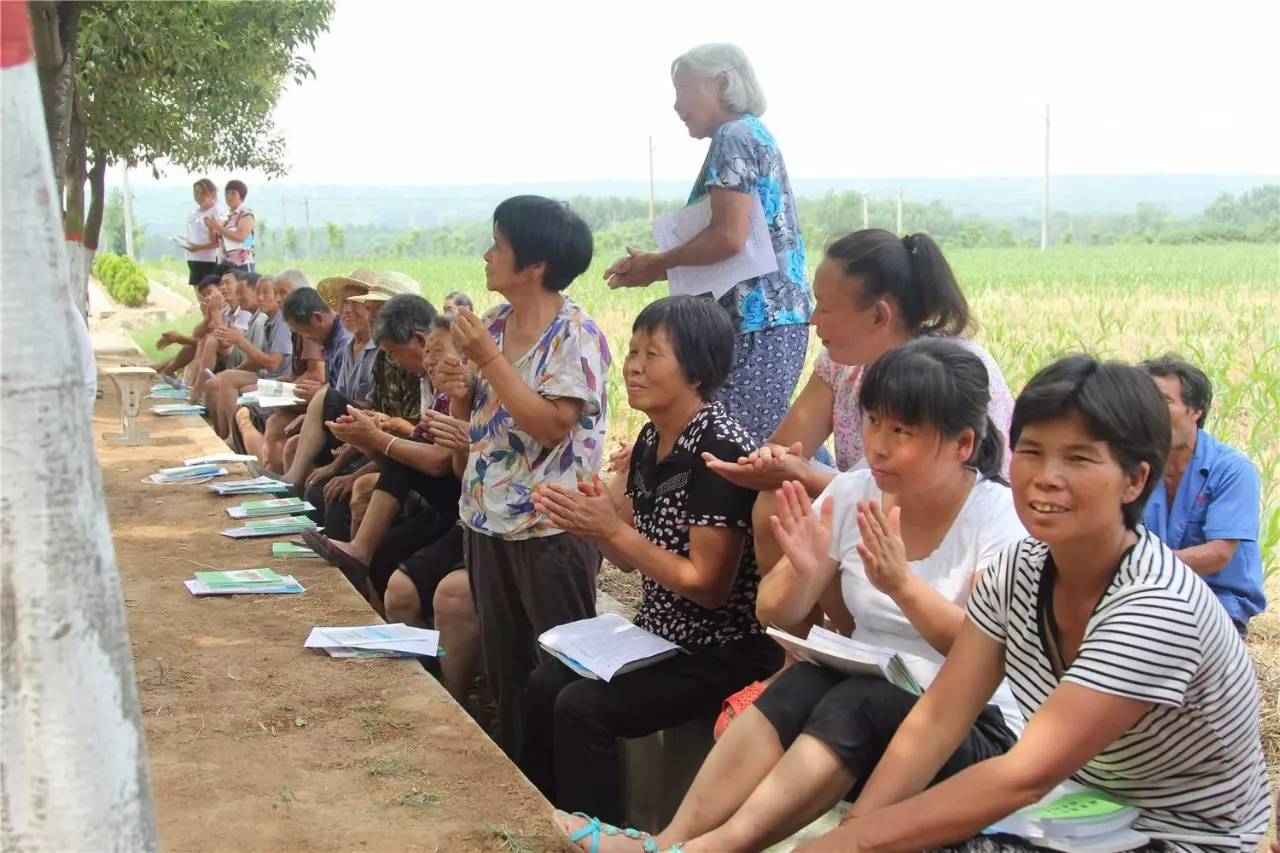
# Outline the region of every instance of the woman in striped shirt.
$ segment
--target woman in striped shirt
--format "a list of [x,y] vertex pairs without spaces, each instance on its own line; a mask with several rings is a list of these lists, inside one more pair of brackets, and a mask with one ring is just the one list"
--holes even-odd
[[[806,851],[913,850],[962,841],[1023,806],[1033,803],[1068,778],[1111,794],[1140,810],[1135,827],[1167,851],[1255,851],[1268,823],[1268,785],[1260,738],[1257,681],[1245,648],[1208,586],[1140,524],[1142,508],[1162,473],[1169,448],[1168,413],[1153,382],[1135,367],[1072,355],[1040,371],[1016,401],[1011,431],[1014,506],[1031,537],[1013,545],[979,581],[969,601],[968,618],[937,679],[904,721],[843,826],[802,849]],[[925,790],[1006,674],[1028,723],[1018,744],[1003,755],[981,762]]]

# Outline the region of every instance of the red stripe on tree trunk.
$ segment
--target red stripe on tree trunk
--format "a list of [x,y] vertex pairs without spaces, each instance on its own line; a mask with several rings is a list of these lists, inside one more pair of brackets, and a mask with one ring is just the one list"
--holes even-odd
[[32,48],[26,0],[8,0],[0,3],[0,68],[6,68],[24,63],[32,58]]
[[64,235],[65,242],[78,243],[82,241],[84,235],[74,232],[66,232]]

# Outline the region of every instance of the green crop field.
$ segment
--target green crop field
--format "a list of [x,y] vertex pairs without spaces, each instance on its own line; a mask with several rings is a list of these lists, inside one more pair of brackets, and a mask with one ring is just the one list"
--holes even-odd
[[[1201,246],[1058,247],[1044,253],[1022,249],[966,249],[947,253],[981,323],[977,338],[992,351],[1015,391],[1041,366],[1060,354],[1080,350],[1123,359],[1134,359],[1168,350],[1179,351],[1203,367],[1214,382],[1215,397],[1207,428],[1247,453],[1257,464],[1264,482],[1264,528],[1260,537],[1269,571],[1280,569],[1280,321],[1280,250],[1276,246],[1230,244]],[[268,269],[300,266],[313,281],[362,266],[397,269],[421,281],[424,295],[438,304],[450,290],[464,290],[484,309],[495,303],[494,295],[484,292],[483,260],[469,257],[321,260],[272,263]],[[590,271],[569,288],[572,298],[587,309],[606,330],[616,360],[626,349],[631,321],[643,305],[666,292],[665,286],[610,292],[600,277],[610,258],[599,258]],[[627,408],[619,363],[610,374],[609,388],[615,414],[610,433],[618,440],[635,435],[642,423],[639,415]],[[174,261],[147,266],[151,278],[185,292],[185,266]],[[138,333],[139,342],[151,351],[158,328]]]

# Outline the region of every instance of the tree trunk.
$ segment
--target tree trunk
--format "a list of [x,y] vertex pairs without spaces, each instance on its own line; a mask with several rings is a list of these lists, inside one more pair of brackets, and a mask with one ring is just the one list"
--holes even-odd
[[106,156],[95,151],[93,164],[88,173],[88,179],[90,191],[89,205],[86,214],[83,235],[83,243],[90,254],[95,253],[99,245],[105,202],[105,175],[107,167]]
[[0,751],[3,756],[3,794],[0,798],[0,850],[157,850],[157,840],[134,671],[89,413],[93,393],[85,378],[87,333],[72,313],[48,141],[29,41],[14,34],[26,34],[25,3],[0,1],[0,154],[2,234],[0,253],[0,358],[5,370],[0,389],[0,463],[7,490],[0,506]]
[[57,192],[60,198],[65,181],[65,165],[73,106],[77,31],[81,4],[70,0],[37,0],[30,3],[30,19],[34,40],[41,94]]

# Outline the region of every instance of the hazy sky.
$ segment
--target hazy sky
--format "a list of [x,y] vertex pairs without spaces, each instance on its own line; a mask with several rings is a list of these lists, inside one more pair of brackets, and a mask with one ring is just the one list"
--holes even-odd
[[[1046,2],[1015,0],[880,2],[712,2],[653,0],[627,4],[597,0],[440,0],[339,0],[329,32],[316,43],[315,78],[284,93],[277,113],[293,181],[363,184],[460,184],[617,178],[642,180],[647,176],[646,137],[653,133],[658,180],[693,180],[707,143],[689,139],[673,111],[668,65],[681,51],[704,41],[735,41],[748,52],[770,102],[764,118],[779,141],[793,177],[971,176],[1036,174],[1043,163],[1043,103],[1053,104],[1052,167],[1058,173],[1280,173],[1280,2],[1273,0]],[[165,181],[186,181],[186,173],[170,168]]]

